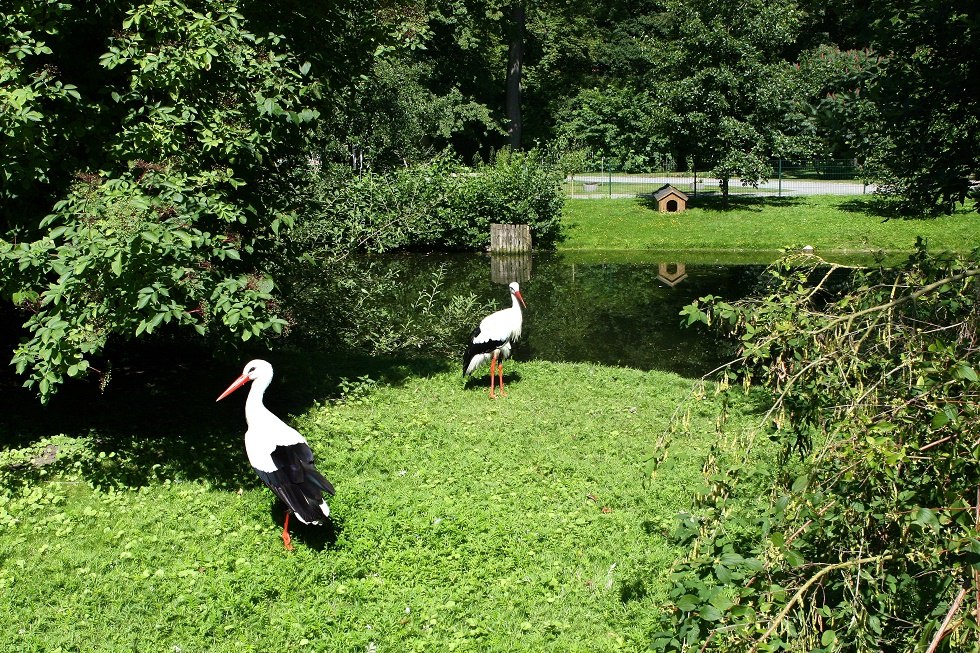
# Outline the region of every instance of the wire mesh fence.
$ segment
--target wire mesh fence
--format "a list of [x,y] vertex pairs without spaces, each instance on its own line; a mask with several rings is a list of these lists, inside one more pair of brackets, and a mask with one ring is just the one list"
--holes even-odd
[[[755,185],[746,183],[737,178],[729,180],[729,195],[791,196],[796,195],[861,195],[874,191],[874,186],[865,181],[863,168],[852,159],[793,162],[779,160],[772,163],[773,174],[771,179],[764,180]],[[567,176],[565,180],[565,192],[568,197],[586,199],[646,196],[669,184],[692,197],[718,195],[722,192],[721,180],[706,173],[695,171],[664,170],[641,172],[616,170],[600,161],[591,169]]]

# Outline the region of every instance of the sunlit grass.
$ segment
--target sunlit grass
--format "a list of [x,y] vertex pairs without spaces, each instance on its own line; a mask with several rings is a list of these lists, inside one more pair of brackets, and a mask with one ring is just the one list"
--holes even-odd
[[[216,465],[213,476],[182,477],[161,458],[159,468],[143,464],[144,481],[116,482],[127,453],[43,476],[0,494],[0,650],[289,651],[598,651],[643,650],[665,594],[665,576],[678,551],[669,539],[676,514],[690,507],[715,430],[716,403],[710,397],[694,402],[690,426],[674,437],[675,446],[653,483],[645,484],[645,467],[677,406],[691,397],[693,382],[670,374],[589,365],[531,362],[508,365],[508,398],[490,401],[481,380],[465,385],[455,369],[408,377],[397,383],[367,382],[349,385],[345,402],[317,402],[291,421],[308,436],[322,469],[337,485],[334,532],[293,529],[296,552],[284,552],[270,494],[246,468],[239,433],[229,437],[237,460],[221,462],[231,453],[194,436],[175,433],[167,448],[174,453],[198,440],[197,454]],[[278,383],[269,394],[287,393],[288,384]]]
[[794,198],[733,198],[729,211],[722,210],[717,198],[706,201],[692,200],[683,213],[660,213],[650,201],[642,199],[608,199],[592,201],[566,200],[564,217],[568,237],[559,247],[563,250],[673,250],[777,252],[784,249],[795,250],[810,244],[817,253],[910,252],[919,236],[927,240],[931,249],[967,252],[980,244],[980,218],[970,203],[952,215],[928,219],[886,219],[875,211],[870,199],[832,196],[813,196]]

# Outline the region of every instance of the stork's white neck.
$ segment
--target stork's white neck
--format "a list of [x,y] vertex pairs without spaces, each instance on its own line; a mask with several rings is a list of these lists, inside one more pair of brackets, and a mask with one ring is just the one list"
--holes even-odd
[[516,341],[520,339],[522,330],[522,323],[523,319],[521,306],[516,294],[512,293],[512,306],[510,310],[513,312],[514,317],[511,326],[510,340]]
[[258,376],[252,383],[245,404],[245,409],[246,421],[250,427],[268,418],[271,413],[264,405],[263,398],[266,390],[272,381],[271,376]]

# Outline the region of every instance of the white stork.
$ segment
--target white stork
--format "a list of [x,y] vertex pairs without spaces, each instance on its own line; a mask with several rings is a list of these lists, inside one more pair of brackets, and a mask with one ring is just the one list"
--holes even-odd
[[264,406],[263,396],[273,377],[273,368],[267,361],[256,359],[246,364],[242,373],[215,401],[219,401],[249,382],[253,382],[244,406],[248,427],[245,437],[245,446],[248,459],[260,478],[287,507],[282,534],[282,539],[287,550],[293,550],[288,529],[290,513],[294,514],[304,524],[321,524],[329,514],[329,507],[323,497],[324,493],[334,496],[335,491],[332,485],[314,466],[312,451],[304,437],[294,429],[286,424]]
[[499,374],[499,387],[501,396],[505,396],[503,374],[503,360],[510,357],[512,344],[520,338],[522,326],[522,315],[521,306],[526,307],[517,282],[513,282],[508,285],[512,296],[512,307],[495,312],[483,319],[478,327],[472,332],[470,342],[463,358],[463,377],[471,374],[486,361],[490,360],[490,398],[498,398],[494,391],[495,374]]

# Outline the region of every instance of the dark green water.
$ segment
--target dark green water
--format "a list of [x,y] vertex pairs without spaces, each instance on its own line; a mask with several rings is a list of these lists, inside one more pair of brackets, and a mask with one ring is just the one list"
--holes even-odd
[[[492,259],[489,255],[415,255],[392,258],[394,266],[410,268],[413,277],[427,278],[442,265],[445,270],[443,296],[471,293],[501,309],[511,305],[506,283],[519,279],[527,307],[524,313],[524,334],[514,351],[514,359],[586,362],[674,372],[687,376],[701,376],[729,359],[731,352],[702,328],[682,328],[680,310],[700,296],[711,294],[735,301],[752,289],[766,265],[762,262],[719,263],[703,260],[684,261],[676,253],[662,256],[590,253],[569,255],[539,253],[523,260]],[[417,289],[406,287],[404,301],[411,301]]]

